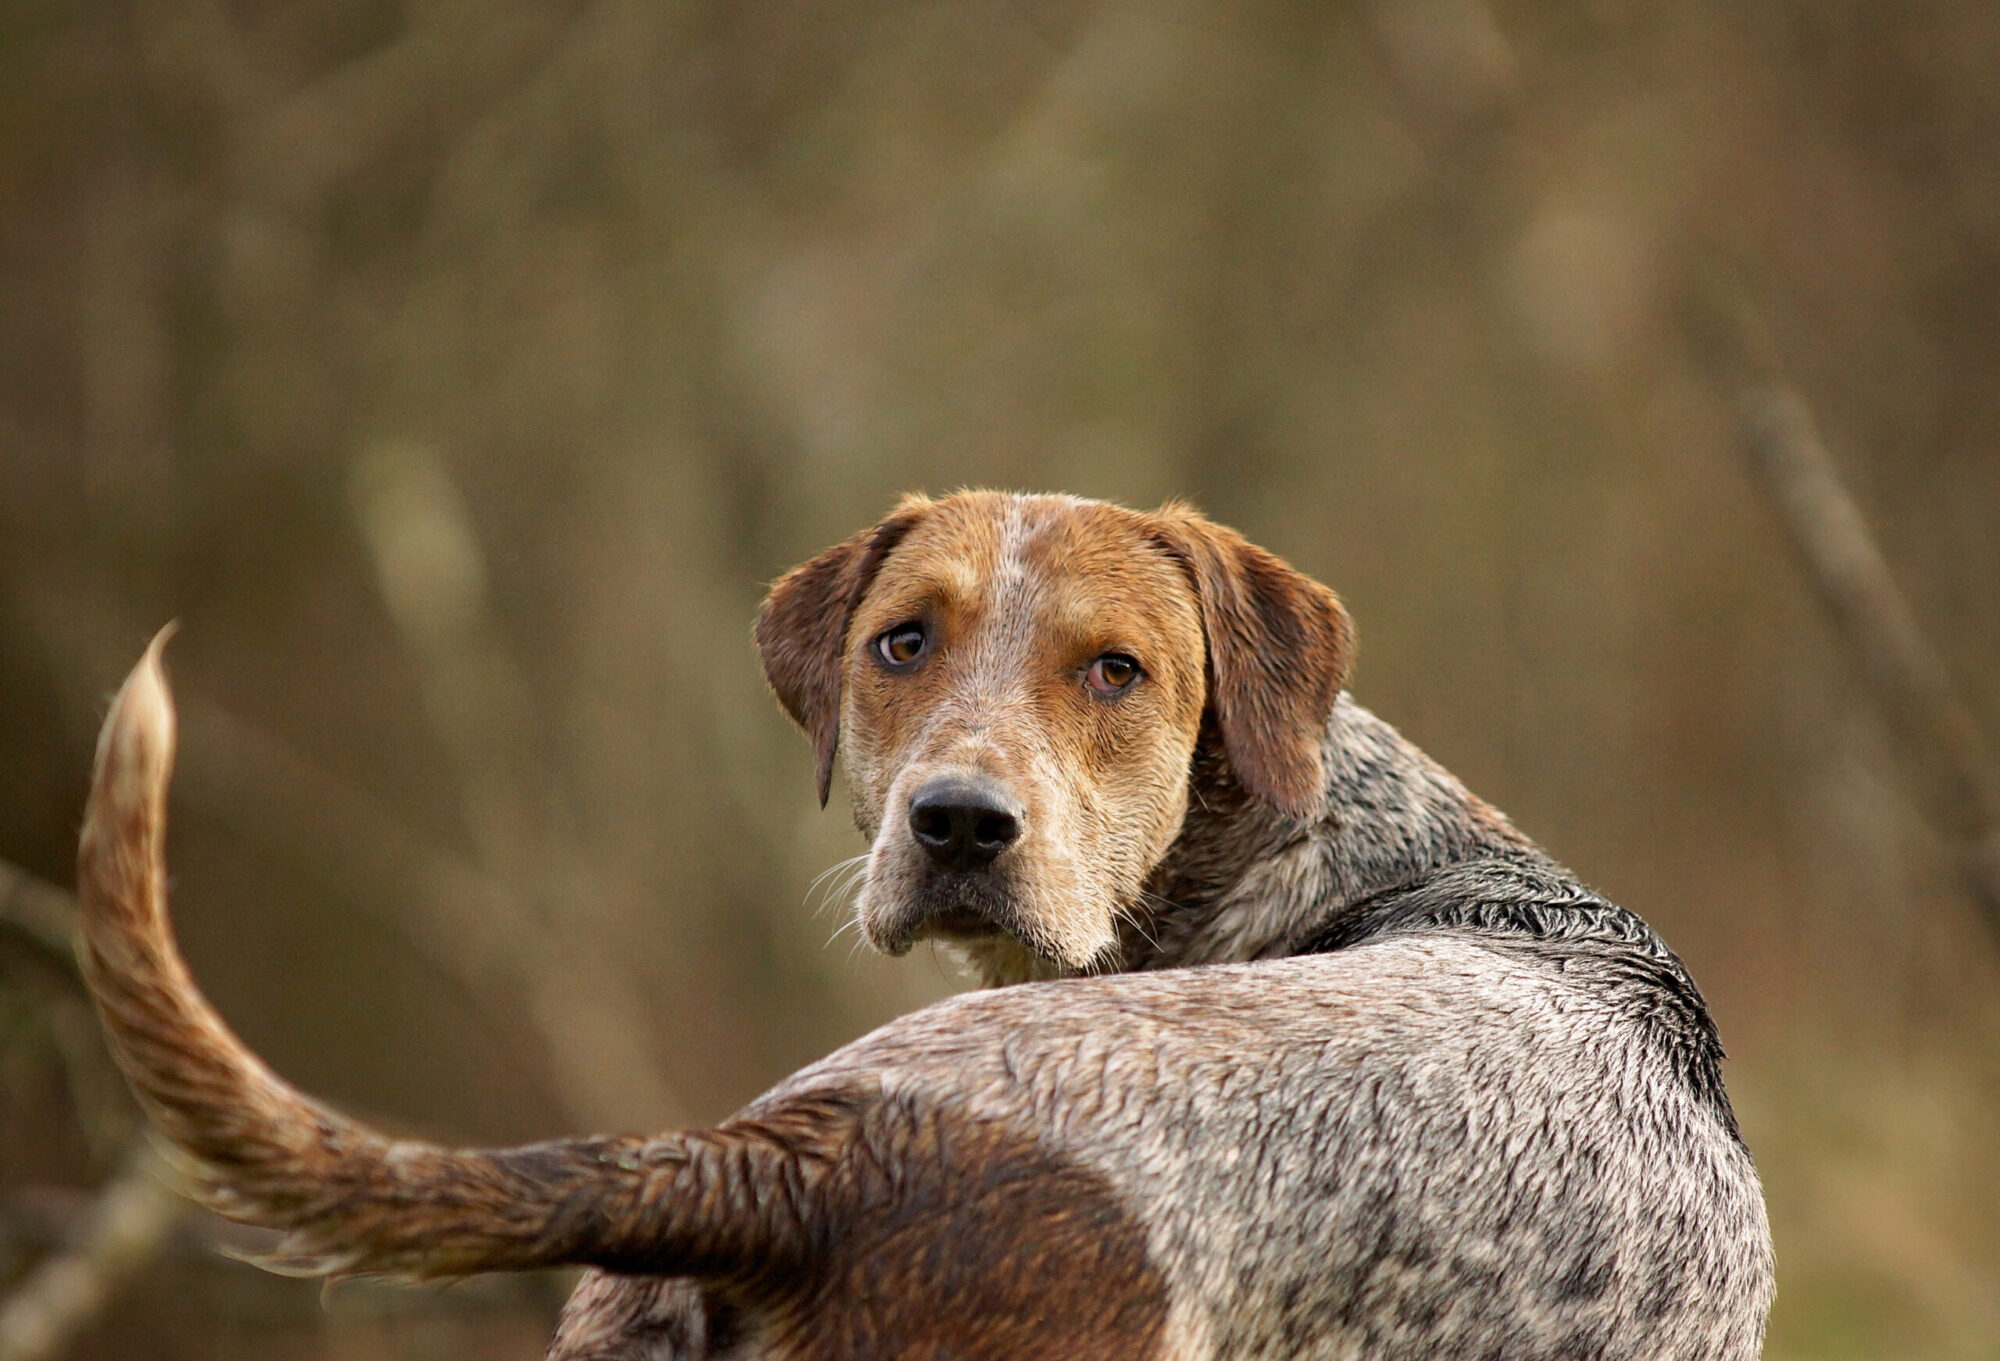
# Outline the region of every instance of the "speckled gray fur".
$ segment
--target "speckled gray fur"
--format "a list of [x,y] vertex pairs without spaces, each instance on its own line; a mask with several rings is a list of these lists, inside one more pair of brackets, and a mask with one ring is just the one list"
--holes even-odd
[[[1741,1361],[1758,1355],[1772,1290],[1772,1249],[1757,1177],[1722,1090],[1715,1030],[1687,971],[1642,921],[1586,889],[1386,725],[1343,696],[1327,732],[1328,809],[1313,825],[1294,824],[1241,796],[1216,757],[1197,757],[1194,807],[1126,941],[1125,973],[969,993],[896,1021],[787,1080],[745,1114],[776,1112],[815,1092],[858,1092],[893,1108],[1003,1125],[1105,1178],[1141,1224],[1172,1304],[1160,1355],[1182,1358],[1667,1358]],[[710,1297],[686,1283],[595,1275],[581,1288],[552,1355],[564,1361],[659,1361],[775,1355],[758,1337],[709,1330]]]

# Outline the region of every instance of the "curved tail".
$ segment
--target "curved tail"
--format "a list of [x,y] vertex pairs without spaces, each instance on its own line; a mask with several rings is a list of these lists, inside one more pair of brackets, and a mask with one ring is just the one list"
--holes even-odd
[[165,802],[175,749],[176,719],[160,660],[170,628],[156,637],[115,698],[102,730],[80,844],[78,878],[85,970],[117,1059],[158,1130],[186,1156],[197,1196],[227,1218],[286,1231],[269,1267],[298,1274],[370,1274],[414,1279],[570,1264],[679,1275],[749,1278],[780,1264],[801,1241],[800,1200],[829,1137],[837,1137],[842,1112],[826,1108],[790,1125],[737,1121],[712,1130],[659,1136],[565,1140],[504,1150],[458,1150],[386,1137],[295,1090],[251,1052],[202,996],[175,944],[167,912],[164,863]]

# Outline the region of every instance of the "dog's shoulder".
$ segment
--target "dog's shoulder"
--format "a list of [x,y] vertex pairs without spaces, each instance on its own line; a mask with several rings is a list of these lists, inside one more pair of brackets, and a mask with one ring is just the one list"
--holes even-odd
[[1736,1124],[1721,1078],[1722,1044],[1709,1008],[1686,965],[1642,917],[1591,889],[1535,847],[1521,846],[1460,862],[1360,902],[1295,947],[1298,954],[1336,953],[1370,942],[1446,934],[1554,973],[1634,1023],[1638,1031],[1670,1061],[1678,1074],[1735,1136]]

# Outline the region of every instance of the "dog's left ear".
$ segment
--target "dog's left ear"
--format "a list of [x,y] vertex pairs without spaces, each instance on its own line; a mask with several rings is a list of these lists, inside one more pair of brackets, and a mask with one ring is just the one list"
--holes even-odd
[[1326,726],[1349,673],[1353,648],[1351,619],[1333,592],[1227,527],[1218,525],[1183,506],[1171,505],[1156,516],[1156,538],[1189,572],[1199,604],[1208,655],[1209,699],[1232,771],[1249,791],[1281,811],[1301,819],[1315,815],[1325,802],[1321,749]]
[[922,497],[908,497],[884,521],[791,570],[774,584],[760,608],[753,632],[766,678],[786,712],[813,742],[817,761],[817,793],[822,808],[828,800],[838,736],[843,653],[848,619],[874,579],[882,561],[932,504]]

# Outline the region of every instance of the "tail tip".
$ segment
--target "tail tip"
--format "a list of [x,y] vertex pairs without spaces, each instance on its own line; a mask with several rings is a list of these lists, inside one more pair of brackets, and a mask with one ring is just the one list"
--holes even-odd
[[178,629],[177,620],[162,627],[153,638],[113,699],[102,729],[97,754],[100,775],[114,754],[126,768],[149,766],[171,759],[176,727],[175,712],[163,664],[164,648]]

